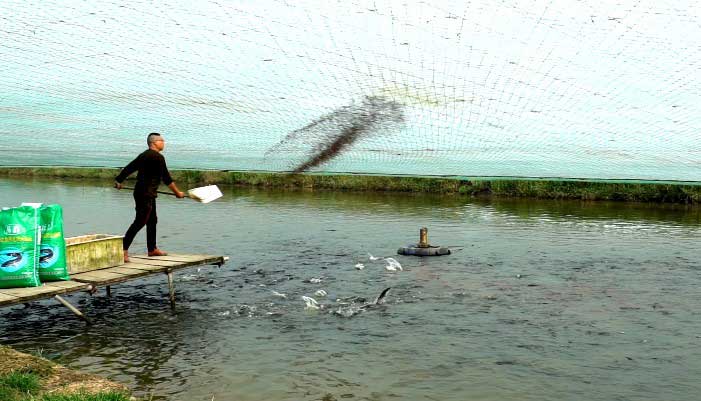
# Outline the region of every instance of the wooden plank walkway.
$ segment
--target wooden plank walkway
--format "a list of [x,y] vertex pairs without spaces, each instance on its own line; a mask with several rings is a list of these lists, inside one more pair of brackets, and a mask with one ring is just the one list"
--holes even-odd
[[193,266],[204,265],[223,265],[228,259],[222,256],[202,255],[191,255],[175,254],[161,257],[148,257],[144,255],[138,255],[130,256],[130,262],[116,267],[96,270],[88,272],[71,275],[71,280],[90,284],[94,286],[106,286],[133,280],[133,279],[158,273],[167,273]]
[[0,289],[0,307],[29,302],[35,300],[53,297],[54,295],[58,295],[81,291],[88,291],[92,287],[88,284],[74,281],[59,281],[45,283],[38,287],[4,289]]
[[85,317],[59,295],[86,290],[92,294],[101,286],[106,287],[108,296],[112,285],[164,272],[168,278],[171,307],[175,306],[175,295],[173,279],[173,272],[185,268],[202,265],[215,265],[220,266],[227,262],[229,257],[209,255],[179,254],[173,254],[168,256],[154,257],[148,257],[144,255],[135,255],[130,257],[130,262],[114,267],[94,270],[70,275],[71,280],[45,283],[40,287],[0,289],[0,307],[8,306],[53,297],[70,309],[79,316],[87,321]]

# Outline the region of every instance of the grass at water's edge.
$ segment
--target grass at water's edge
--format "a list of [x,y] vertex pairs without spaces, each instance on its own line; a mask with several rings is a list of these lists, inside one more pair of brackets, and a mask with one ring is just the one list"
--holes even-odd
[[[680,203],[701,203],[701,186],[693,183],[660,183],[568,180],[512,179],[481,179],[395,176],[328,174],[296,174],[265,172],[250,172],[199,170],[170,170],[176,182],[191,186],[205,184],[266,187],[271,188],[295,188],[364,191],[383,191],[437,193],[475,196],[516,197],[548,199],[569,199]],[[111,182],[118,173],[118,169],[112,168],[34,167],[0,167],[0,177],[44,177],[105,179]]]
[[5,401],[127,401],[131,399],[125,387],[98,377],[73,371],[40,357],[21,353],[4,346],[0,346],[0,400]]

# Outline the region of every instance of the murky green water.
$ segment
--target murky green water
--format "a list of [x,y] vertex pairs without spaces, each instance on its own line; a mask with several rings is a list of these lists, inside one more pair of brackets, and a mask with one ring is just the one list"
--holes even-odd
[[[700,213],[698,208],[605,203],[525,201],[469,201],[455,197],[314,192],[281,192],[229,189],[224,199],[208,205],[162,196],[159,200],[160,247],[171,251],[230,255],[229,265],[187,270],[177,275],[178,307],[174,314],[169,310],[164,276],[116,286],[113,298],[80,294],[69,297],[97,321],[89,329],[50,300],[0,311],[0,341],[23,351],[40,352],[69,366],[127,383],[139,394],[177,401],[221,400],[491,400],[696,400],[701,389],[701,311]],[[22,201],[56,202],[64,205],[66,234],[123,233],[133,216],[131,194],[90,184],[0,180],[0,205],[14,205]],[[417,240],[419,227],[429,226],[431,243],[453,247],[453,255],[436,258],[417,258],[394,255],[397,248]],[[374,298],[384,287],[392,287],[385,305],[347,317],[336,315],[337,299]],[[385,260],[370,261],[367,254],[396,258],[405,269],[399,273],[385,270]],[[325,308],[318,311],[306,310],[302,295],[315,297]],[[133,253],[144,248],[143,232],[132,247]],[[313,296],[319,288],[328,291],[328,297]]]

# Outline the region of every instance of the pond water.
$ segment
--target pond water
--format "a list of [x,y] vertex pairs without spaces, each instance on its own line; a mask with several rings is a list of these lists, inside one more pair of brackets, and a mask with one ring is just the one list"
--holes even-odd
[[[228,255],[231,261],[220,269],[213,267],[193,268],[176,274],[177,309],[169,310],[165,277],[158,276],[113,287],[113,296],[77,294],[68,297],[96,321],[90,328],[51,300],[0,310],[0,342],[26,352],[37,352],[68,366],[129,384],[138,395],[173,401],[252,400],[696,400],[701,389],[701,264],[698,253],[701,225],[698,207],[613,203],[516,200],[477,200],[455,196],[288,191],[223,188],[225,197],[209,205],[159,196],[159,247],[172,252]],[[1,179],[0,207],[32,201],[63,204],[66,236],[96,233],[123,234],[134,215],[131,194],[109,188],[109,182]],[[451,247],[453,255],[428,258],[395,255],[398,247],[417,242],[421,226],[428,226],[431,243]],[[391,287],[382,306],[358,309],[387,287]],[[388,271],[385,259],[370,260],[369,255],[396,258],[404,271]],[[145,232],[140,233],[130,252],[144,252]],[[306,309],[302,296],[314,297],[323,309]],[[313,295],[322,288],[328,296]]]

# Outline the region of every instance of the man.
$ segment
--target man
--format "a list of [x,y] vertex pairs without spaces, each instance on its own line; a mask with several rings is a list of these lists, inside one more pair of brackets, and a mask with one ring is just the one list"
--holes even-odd
[[133,194],[135,202],[136,215],[134,221],[128,229],[123,239],[124,261],[129,262],[128,250],[136,234],[146,225],[147,229],[147,244],[148,256],[164,256],[168,254],[156,247],[156,229],[157,221],[156,204],[157,190],[161,181],[169,187],[176,197],[182,198],[186,195],[179,190],[173,181],[167,168],[165,159],[161,153],[165,146],[165,141],[159,133],[150,133],[147,138],[148,149],[138,156],[123,169],[115,179],[115,188],[122,189],[122,182],[133,172],[138,171],[137,180]]

